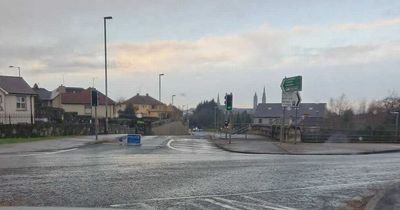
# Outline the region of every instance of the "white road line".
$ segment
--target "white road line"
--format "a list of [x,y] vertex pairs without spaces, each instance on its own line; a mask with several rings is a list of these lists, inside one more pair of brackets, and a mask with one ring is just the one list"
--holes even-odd
[[[174,141],[176,140],[172,139],[168,141],[167,146],[168,148],[179,151],[183,152],[192,153],[207,153],[224,152],[208,144],[206,143],[208,142],[202,142],[201,144],[197,143],[196,145],[192,145],[191,143],[194,143],[187,140],[183,142],[179,141]],[[171,144],[174,142],[174,145]]]
[[246,195],[242,195],[241,197],[246,198],[246,199],[261,203],[270,205],[274,205],[280,207],[281,209],[288,210],[297,210],[294,208],[292,208],[284,206],[278,204],[274,204],[270,202],[260,199],[252,197]]
[[33,156],[48,155],[62,153],[76,150],[79,148],[71,148],[73,149],[60,150],[52,152],[43,152],[39,153],[25,154],[16,155],[12,155],[10,156],[26,157]]
[[146,199],[133,201],[133,202],[129,204],[115,204],[113,205],[122,206],[126,206],[131,205],[135,203],[151,201],[166,201],[170,200],[189,199],[207,198],[218,197],[236,196],[249,195],[265,193],[280,192],[286,192],[302,190],[317,189],[335,188],[342,187],[347,187],[358,186],[375,184],[386,183],[395,183],[400,181],[400,179],[391,179],[389,180],[383,180],[372,182],[368,181],[364,182],[351,183],[345,184],[337,184],[325,185],[313,186],[296,188],[278,189],[267,190],[257,191],[238,193],[216,194],[215,194],[192,196],[171,197],[155,198]]
[[47,154],[55,154],[67,152],[76,150],[79,148],[71,148],[73,149],[59,150],[59,151],[44,153]]
[[224,208],[228,209],[241,210],[232,206],[230,206],[226,204],[221,203],[211,199],[207,198],[205,199],[203,199],[203,200],[216,205]]
[[[255,209],[248,206],[250,205],[241,202],[228,199],[221,198],[217,197],[212,198],[215,200],[218,200],[222,202],[228,203],[235,206],[240,208],[243,209],[251,210]],[[266,208],[267,207],[255,204],[252,204],[253,208],[255,206],[260,207],[262,207]],[[280,209],[275,209],[278,210],[282,210]]]

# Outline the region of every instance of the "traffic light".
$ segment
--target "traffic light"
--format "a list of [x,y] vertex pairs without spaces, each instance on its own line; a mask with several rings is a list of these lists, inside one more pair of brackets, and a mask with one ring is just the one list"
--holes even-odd
[[233,97],[232,93],[230,94],[225,95],[225,102],[226,110],[230,111],[231,109],[232,111],[233,103]]
[[91,105],[94,106],[98,106],[98,94],[97,90],[93,89],[91,91]]
[[227,120],[225,120],[224,125],[224,126],[226,129],[229,125],[229,121]]

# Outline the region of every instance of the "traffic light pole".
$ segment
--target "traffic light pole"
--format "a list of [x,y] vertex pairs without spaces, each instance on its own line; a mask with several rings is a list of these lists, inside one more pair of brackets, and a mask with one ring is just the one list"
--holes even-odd
[[[229,125],[231,128],[230,127],[229,138],[229,144],[231,144],[231,139],[232,131],[232,127],[231,123],[229,123]],[[230,118],[232,118],[232,111],[229,111],[229,122],[232,122],[234,121]]]
[[95,106],[95,107],[95,139],[98,140],[98,126],[99,128],[98,123],[97,108],[97,106]]

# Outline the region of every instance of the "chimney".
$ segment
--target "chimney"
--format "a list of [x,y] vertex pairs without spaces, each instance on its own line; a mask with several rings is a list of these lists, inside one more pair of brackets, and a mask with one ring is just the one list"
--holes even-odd
[[147,94],[146,92],[146,96],[149,96],[148,92]]

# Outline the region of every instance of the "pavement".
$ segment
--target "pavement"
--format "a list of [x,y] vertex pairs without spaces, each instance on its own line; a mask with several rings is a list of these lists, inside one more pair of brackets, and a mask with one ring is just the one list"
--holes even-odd
[[[128,209],[271,209],[280,210],[287,209],[360,209],[359,206],[365,207],[366,202],[383,189],[399,184],[400,153],[386,153],[370,155],[297,155],[253,154],[233,153],[219,148],[203,134],[192,136],[144,136],[140,146],[129,146],[113,141],[87,145],[82,147],[54,152],[39,152],[19,154],[0,154],[0,208],[11,209],[48,209],[65,209],[60,207]],[[397,204],[382,200],[384,204],[394,206]]]
[[47,152],[59,150],[63,150],[81,147],[87,145],[91,144],[102,143],[108,141],[116,140],[118,137],[125,136],[121,134],[109,134],[107,135],[99,135],[97,140],[95,140],[95,136],[85,136],[63,137],[57,138],[49,140],[36,141],[23,143],[5,144],[0,144],[0,154],[26,153],[31,152],[43,152],[47,151]]
[[262,137],[254,135],[249,135],[246,140],[244,135],[233,135],[230,144],[229,140],[225,139],[223,135],[219,136],[212,136],[212,141],[220,148],[232,152],[254,154],[277,154],[300,155],[340,155],[363,154],[385,153],[390,152],[400,152],[400,144],[386,143],[295,143],[283,143],[272,140],[266,137]]
[[373,196],[365,206],[365,210],[396,210],[400,209],[400,184],[396,184],[386,187],[386,188],[379,191]]

